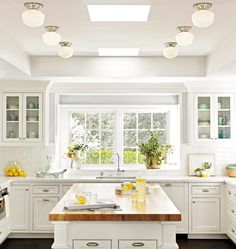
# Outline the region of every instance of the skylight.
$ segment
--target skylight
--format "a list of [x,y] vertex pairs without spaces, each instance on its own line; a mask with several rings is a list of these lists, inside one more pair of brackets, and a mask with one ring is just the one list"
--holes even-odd
[[150,10],[150,5],[87,5],[88,10],[90,19],[93,22],[147,22]]
[[98,48],[98,52],[99,56],[138,56],[139,52],[139,48]]

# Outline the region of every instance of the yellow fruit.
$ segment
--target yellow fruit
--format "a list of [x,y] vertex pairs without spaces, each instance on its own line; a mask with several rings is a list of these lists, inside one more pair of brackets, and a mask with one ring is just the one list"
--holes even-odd
[[13,176],[13,174],[14,173],[10,172],[9,171],[8,176]]
[[82,205],[86,203],[87,199],[86,196],[82,195],[79,195],[78,194],[77,199],[78,204],[82,204]]
[[125,185],[126,186],[122,186],[122,190],[129,190],[129,188]]
[[26,177],[27,175],[24,171],[22,175],[24,177]]

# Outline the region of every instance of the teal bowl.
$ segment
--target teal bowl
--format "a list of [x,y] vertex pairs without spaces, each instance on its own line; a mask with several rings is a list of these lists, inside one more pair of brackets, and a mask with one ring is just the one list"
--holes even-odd
[[236,164],[227,164],[227,167],[225,168],[231,168],[236,169]]

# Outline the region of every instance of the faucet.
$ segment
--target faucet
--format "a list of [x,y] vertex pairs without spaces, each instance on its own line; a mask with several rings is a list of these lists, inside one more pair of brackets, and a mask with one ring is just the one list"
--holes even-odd
[[112,157],[115,158],[116,156],[117,160],[117,175],[118,175],[122,172],[124,172],[124,170],[121,170],[120,167],[120,157],[119,153],[115,152],[117,153],[114,153]]

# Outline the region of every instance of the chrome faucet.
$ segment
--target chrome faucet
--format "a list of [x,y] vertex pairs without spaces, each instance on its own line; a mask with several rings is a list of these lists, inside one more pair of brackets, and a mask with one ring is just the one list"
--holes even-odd
[[122,172],[124,172],[124,170],[121,170],[120,167],[120,157],[119,153],[115,152],[117,153],[114,153],[112,157],[115,158],[116,156],[117,160],[117,175],[118,175]]

